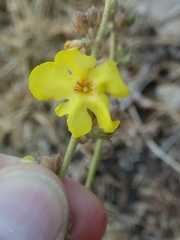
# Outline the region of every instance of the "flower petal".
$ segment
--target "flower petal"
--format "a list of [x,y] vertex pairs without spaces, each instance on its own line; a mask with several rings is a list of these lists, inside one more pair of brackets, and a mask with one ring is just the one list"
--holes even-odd
[[94,57],[83,54],[76,48],[72,48],[72,49],[61,51],[55,55],[55,63],[60,67],[68,69],[73,74],[82,79],[86,77],[89,70],[93,68],[95,68],[94,67],[96,60]]
[[69,113],[69,112],[72,107],[72,106],[69,102],[69,101],[62,103],[55,108],[56,115],[60,117],[61,117]]
[[82,102],[81,101],[80,103],[81,99],[79,99],[80,101],[79,102],[77,97],[76,100],[66,102],[59,105],[55,110],[55,111],[58,116],[62,116],[66,114],[68,114],[67,124],[68,126],[69,131],[72,133],[75,138],[78,138],[86,134],[91,131],[92,125],[92,121],[90,116],[88,113],[86,108]]
[[99,127],[103,129],[106,132],[114,132],[114,131],[118,126],[120,123],[120,121],[119,120],[115,121],[112,121],[110,116],[109,107],[109,101],[108,97],[104,94],[102,92],[102,94],[95,96],[94,94],[94,100],[90,102],[88,102],[88,106],[87,106],[95,115],[97,119]]
[[78,138],[86,134],[91,131],[92,125],[92,120],[90,116],[87,111],[87,109],[83,107],[81,109],[80,107],[74,111],[69,112],[67,122],[68,128],[71,133],[72,133],[75,138]]
[[62,69],[57,66],[54,62],[46,62],[34,68],[30,75],[29,86],[30,91],[31,91],[34,97],[40,100],[49,100],[51,99],[56,100],[67,99],[71,94],[73,90],[72,86],[73,78],[66,69]]
[[94,69],[91,70],[88,75],[89,79],[96,83],[96,88],[98,92],[107,92],[116,97],[122,98],[127,96],[129,94],[129,90],[125,83],[123,81],[120,74],[119,70],[118,70],[115,62],[110,60],[109,60],[100,65]]

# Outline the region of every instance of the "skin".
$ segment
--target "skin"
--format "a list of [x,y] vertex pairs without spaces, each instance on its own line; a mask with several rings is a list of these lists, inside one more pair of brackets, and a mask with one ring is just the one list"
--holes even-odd
[[84,187],[69,178],[66,178],[62,181],[52,172],[41,165],[29,163],[19,163],[19,158],[0,154],[0,239],[7,240],[12,239],[25,240],[60,240],[64,238],[69,220],[69,212],[71,217],[71,240],[101,240],[106,228],[107,220],[106,210],[96,196]]

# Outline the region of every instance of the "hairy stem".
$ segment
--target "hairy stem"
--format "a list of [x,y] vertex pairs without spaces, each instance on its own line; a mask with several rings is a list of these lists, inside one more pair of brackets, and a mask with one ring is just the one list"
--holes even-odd
[[98,54],[98,53],[101,47],[101,45],[103,37],[105,30],[106,25],[108,20],[109,14],[110,11],[113,4],[113,0],[106,0],[105,3],[104,11],[103,14],[102,18],[97,34],[94,45],[92,48],[92,50],[91,55],[95,57],[96,59]]
[[110,30],[110,45],[109,54],[109,58],[110,60],[114,60],[115,49],[116,41],[116,32],[115,34],[113,23],[111,23]]
[[92,159],[90,167],[86,181],[85,186],[88,188],[90,188],[94,179],[94,176],[99,163],[99,159],[102,147],[103,141],[102,139],[98,139],[96,145],[95,151]]
[[72,159],[72,157],[74,153],[76,147],[79,141],[79,139],[78,138],[74,138],[72,135],[66,152],[64,157],[62,165],[58,174],[59,178],[62,179],[65,177],[68,167]]

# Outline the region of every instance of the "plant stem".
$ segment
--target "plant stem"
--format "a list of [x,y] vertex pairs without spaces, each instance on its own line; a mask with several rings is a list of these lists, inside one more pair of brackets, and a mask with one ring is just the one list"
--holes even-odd
[[[97,55],[100,49],[102,40],[104,33],[106,25],[108,21],[109,14],[111,9],[114,4],[115,3],[111,0],[106,0],[105,2],[105,6],[103,14],[101,23],[99,28],[97,34],[94,45],[92,49],[91,55],[97,58]],[[88,174],[85,185],[88,188],[90,188],[94,179],[95,173],[98,166],[103,143],[103,139],[98,139],[96,145],[95,151],[92,159],[88,173]],[[113,39],[111,35],[110,52],[110,59],[113,59],[114,55],[115,43],[115,37],[114,35]],[[113,30],[110,31],[113,32]]]
[[[99,158],[101,151],[103,143],[103,139],[98,139],[97,141],[95,150],[90,167],[86,181],[85,186],[88,188],[90,188],[92,184],[99,161]],[[111,29],[110,30],[110,47],[109,51],[110,51],[109,55],[109,59],[112,60],[114,59],[115,47],[116,36],[112,25]]]
[[113,4],[113,1],[111,0],[106,0],[105,3],[105,5],[103,14],[102,18],[97,34],[94,45],[92,48],[92,50],[91,55],[95,57],[96,59],[101,46],[102,40],[104,33],[107,22],[108,21],[109,13]]
[[72,135],[67,149],[67,150],[63,159],[63,161],[62,165],[58,174],[59,178],[62,179],[65,177],[68,167],[70,163],[76,147],[79,141],[79,139],[78,138],[74,138]]
[[112,23],[110,27],[110,45],[109,54],[109,58],[110,60],[114,60],[115,49],[116,37],[116,32],[115,34],[113,23]]
[[98,139],[97,141],[95,150],[92,160],[88,174],[85,185],[88,188],[90,188],[94,179],[94,177],[99,161],[99,157],[101,152],[103,141],[102,139]]

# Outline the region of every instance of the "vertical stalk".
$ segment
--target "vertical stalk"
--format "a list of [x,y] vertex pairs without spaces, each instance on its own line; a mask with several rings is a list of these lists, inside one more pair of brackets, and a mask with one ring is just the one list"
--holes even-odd
[[108,21],[109,13],[113,4],[113,1],[111,0],[106,0],[105,3],[105,5],[104,10],[102,18],[97,34],[94,45],[92,48],[92,50],[91,55],[95,57],[96,59],[101,46],[102,40],[105,30],[106,25]]
[[[105,29],[106,26],[108,21],[109,15],[111,9],[114,4],[113,0],[106,0],[103,14],[101,23],[96,36],[95,43],[92,49],[91,55],[97,58],[97,55],[101,46],[101,44]],[[88,188],[90,188],[94,179],[95,173],[97,169],[102,148],[103,143],[103,139],[98,139],[96,145],[95,151],[92,159],[88,173],[88,174],[85,185]],[[111,31],[110,44],[110,59],[112,59],[114,58],[115,40],[115,34],[113,37],[114,32],[112,27]]]
[[94,176],[99,163],[99,159],[102,147],[103,141],[102,139],[98,139],[97,141],[95,150],[92,160],[88,174],[85,185],[88,188],[90,188],[94,179]]
[[116,42],[116,34],[114,30],[114,26],[113,25],[115,24],[111,23],[110,30],[110,45],[109,54],[109,58],[110,60],[114,60],[115,48],[116,43],[115,45]]
[[78,138],[74,138],[72,135],[67,149],[67,150],[63,159],[63,161],[62,165],[58,174],[59,178],[62,179],[65,177],[68,167],[72,159],[72,157],[74,153],[76,147],[79,141],[79,139]]

